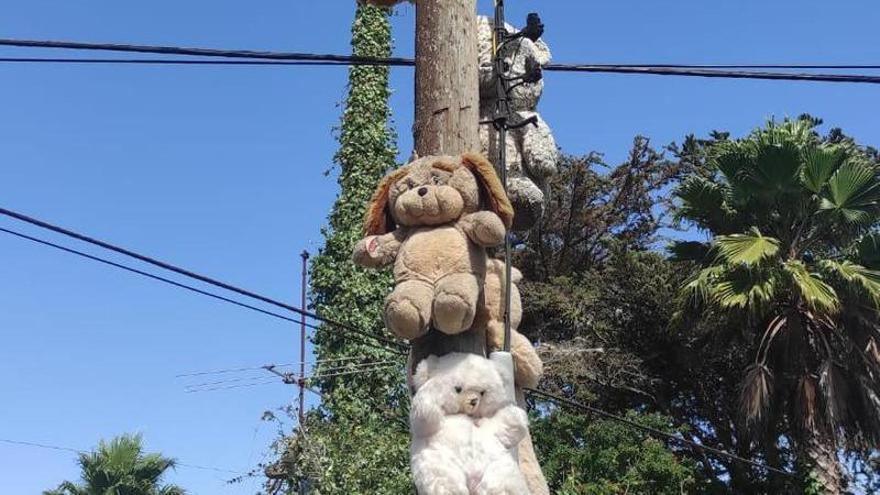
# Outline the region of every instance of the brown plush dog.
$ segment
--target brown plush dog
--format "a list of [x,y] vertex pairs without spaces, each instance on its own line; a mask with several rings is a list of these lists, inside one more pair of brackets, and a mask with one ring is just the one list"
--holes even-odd
[[485,248],[501,244],[513,218],[513,210],[491,163],[478,154],[465,154],[459,157],[435,156],[421,158],[389,174],[380,184],[373,198],[366,217],[366,237],[356,244],[353,256],[355,263],[367,267],[381,267],[394,263],[395,288],[386,299],[385,325],[400,338],[413,339],[426,334],[430,325],[447,334],[456,334],[470,328],[474,321],[486,271],[487,256]]

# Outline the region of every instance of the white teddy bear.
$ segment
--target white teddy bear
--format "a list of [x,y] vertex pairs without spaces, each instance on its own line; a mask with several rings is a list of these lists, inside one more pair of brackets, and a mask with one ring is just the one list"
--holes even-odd
[[416,390],[410,413],[412,441],[411,452],[411,466],[414,481],[420,495],[529,495],[529,490],[513,452],[528,430],[526,413],[512,402],[496,364],[481,356],[463,353],[452,353],[442,357],[430,356],[419,363],[413,381]]

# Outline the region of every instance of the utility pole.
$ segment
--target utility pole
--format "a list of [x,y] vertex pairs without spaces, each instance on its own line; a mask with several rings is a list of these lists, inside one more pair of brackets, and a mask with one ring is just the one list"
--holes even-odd
[[[416,0],[415,97],[414,140],[417,156],[440,155],[456,155],[470,151],[479,151],[479,90],[476,0]],[[468,331],[452,336],[431,329],[428,334],[412,342],[412,367],[430,354],[442,355],[451,352],[468,352],[486,355],[485,332]]]
[[[305,418],[304,413],[305,366],[306,358],[306,319],[305,314],[301,314],[300,325],[300,368],[298,384],[299,385],[298,398],[298,415],[299,427],[303,428]],[[306,309],[307,287],[307,262],[309,258],[309,254],[307,250],[303,250],[300,255],[302,260],[301,275],[301,303],[300,308]]]

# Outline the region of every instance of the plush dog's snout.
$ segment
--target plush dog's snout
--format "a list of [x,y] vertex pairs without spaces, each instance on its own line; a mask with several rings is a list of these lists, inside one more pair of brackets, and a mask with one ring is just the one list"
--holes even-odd
[[419,196],[424,196],[426,195],[428,191],[427,187],[420,187],[417,192]]

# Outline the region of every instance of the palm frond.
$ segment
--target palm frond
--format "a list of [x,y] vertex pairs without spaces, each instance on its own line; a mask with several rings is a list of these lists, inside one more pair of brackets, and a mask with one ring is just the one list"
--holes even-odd
[[675,195],[682,202],[675,212],[675,220],[680,221],[684,220],[694,223],[700,228],[712,231],[728,228],[731,222],[733,213],[726,203],[726,186],[708,180],[700,176],[693,175],[689,177],[682,182],[675,191]]
[[820,366],[818,373],[819,377],[819,387],[822,392],[822,396],[827,422],[835,428],[842,426],[848,419],[848,406],[851,402],[850,389],[848,384],[849,380],[845,377],[841,368],[833,363],[830,359],[826,359]]
[[710,304],[712,300],[711,287],[715,279],[724,272],[724,268],[720,266],[712,266],[699,270],[688,278],[683,285],[679,294],[679,298],[683,305],[693,309],[700,309]]
[[873,303],[875,309],[880,309],[880,271],[871,270],[860,265],[847,261],[822,260],[818,266],[824,271],[837,277],[847,284],[847,289],[851,292],[865,296],[865,298]]
[[880,183],[876,180],[874,168],[869,164],[859,159],[849,159],[838,168],[828,180],[828,193],[821,199],[820,208],[833,214],[848,224],[864,226],[876,222],[878,212],[877,208],[880,201]]
[[759,230],[753,227],[748,234],[736,234],[716,236],[713,243],[718,255],[719,259],[726,263],[733,264],[743,264],[749,266],[753,266],[776,255],[779,251],[780,242],[772,237],[763,236]]
[[748,368],[740,392],[740,409],[748,428],[760,429],[768,418],[772,400],[773,382],[773,375],[770,369],[765,365],[756,363]]
[[804,374],[798,380],[795,392],[793,404],[793,417],[796,421],[796,426],[801,430],[805,432],[814,433],[819,430],[819,400],[816,380],[810,375]]
[[740,268],[724,270],[722,274],[716,278],[713,284],[709,287],[712,302],[720,308],[746,311],[752,317],[759,318],[763,316],[777,296],[780,288],[779,279],[776,271],[760,269],[754,270]]
[[770,197],[798,190],[800,185],[801,167],[801,154],[798,144],[789,139],[782,138],[770,143],[757,143],[755,153],[755,158],[748,169],[748,185],[753,188],[754,193],[766,197]]
[[801,179],[804,186],[813,193],[818,194],[822,192],[833,173],[839,168],[845,157],[845,154],[841,148],[834,146],[823,147],[807,148],[802,155],[803,165],[801,173]]
[[809,308],[817,312],[827,314],[836,314],[840,306],[840,301],[833,287],[832,287],[821,279],[818,274],[811,272],[801,261],[795,260],[788,260],[783,263],[783,269],[790,277],[801,298]]

